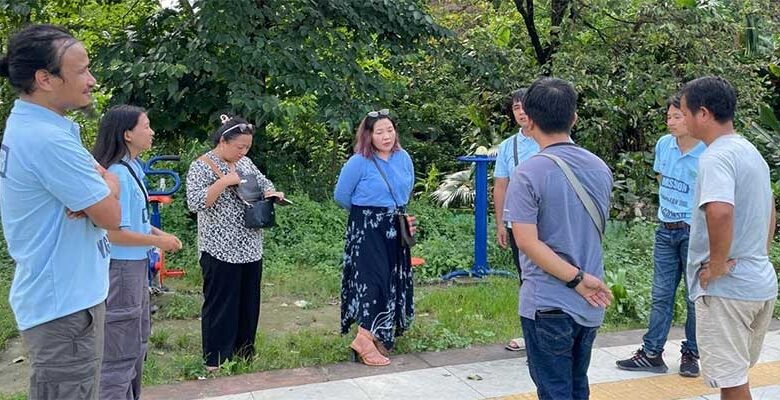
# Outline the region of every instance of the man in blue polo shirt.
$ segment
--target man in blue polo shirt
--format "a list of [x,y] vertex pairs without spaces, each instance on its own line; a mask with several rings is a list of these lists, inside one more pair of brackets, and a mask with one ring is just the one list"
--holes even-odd
[[[522,162],[539,152],[539,146],[534,140],[523,133],[523,127],[527,121],[527,117],[523,109],[522,100],[526,89],[520,89],[512,93],[510,118],[513,126],[519,126],[519,131],[500,143],[494,171],[494,182],[493,195],[495,211],[496,229],[496,238],[500,247],[506,249],[508,243],[511,247],[514,262],[521,282],[522,277],[519,259],[519,250],[512,234],[511,226],[503,217],[506,192],[513,170]],[[522,338],[511,339],[505,347],[508,351],[521,351],[524,347]]]
[[[667,103],[667,125],[671,133],[660,138],[656,144],[654,167],[660,181],[658,218],[660,222],[655,234],[654,257],[654,274],[652,290],[652,306],[648,330],[643,339],[644,343],[630,359],[616,361],[618,368],[632,371],[667,372],[668,368],[662,356],[672,322],[674,311],[675,295],[680,282],[685,276],[693,201],[699,158],[706,146],[700,141],[688,134],[680,107],[680,98],[676,94]],[[686,377],[699,377],[699,356],[696,338],[696,321],[694,305],[686,294],[687,311],[685,329],[686,340],[682,342],[679,375]]]
[[81,143],[79,127],[64,116],[68,111],[90,105],[92,88],[96,83],[89,71],[89,59],[83,45],[62,28],[49,25],[33,25],[15,34],[8,43],[8,52],[0,61],[0,76],[7,78],[19,95],[6,122],[0,156],[0,214],[9,252],[16,264],[9,300],[25,345],[31,366],[29,399],[97,399],[103,346],[104,316],[108,285],[109,246],[105,229],[118,229],[120,220],[117,178],[99,167]]

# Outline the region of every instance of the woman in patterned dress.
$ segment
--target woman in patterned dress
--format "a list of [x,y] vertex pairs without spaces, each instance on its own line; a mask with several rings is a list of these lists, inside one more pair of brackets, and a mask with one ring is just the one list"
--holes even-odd
[[212,136],[214,148],[191,163],[187,176],[187,201],[189,210],[198,214],[198,246],[203,277],[204,302],[201,315],[203,354],[207,370],[212,371],[218,369],[220,364],[236,356],[249,359],[254,355],[254,345],[260,310],[260,284],[262,273],[263,234],[261,229],[251,229],[244,226],[244,206],[235,189],[242,179],[255,179],[266,197],[284,198],[283,192],[276,192],[272,182],[266,178],[246,155],[251,147],[254,127],[241,117],[230,118],[222,115],[222,124]]
[[347,227],[341,297],[341,334],[348,332],[353,322],[358,323],[358,333],[350,346],[357,360],[372,366],[390,365],[389,352],[395,344],[395,337],[401,335],[409,326],[413,318],[413,284],[410,251],[401,241],[399,218],[407,218],[413,234],[415,219],[404,212],[412,191],[414,180],[414,171],[410,155],[400,147],[395,122],[389,115],[388,110],[371,111],[360,123],[356,136],[355,153],[342,168],[334,193],[335,202],[349,211]]

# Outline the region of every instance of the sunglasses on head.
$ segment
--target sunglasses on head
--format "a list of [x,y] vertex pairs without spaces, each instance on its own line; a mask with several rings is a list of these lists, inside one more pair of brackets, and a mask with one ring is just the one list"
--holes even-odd
[[229,132],[235,129],[238,129],[240,133],[253,132],[254,128],[252,124],[242,123],[238,123],[240,124],[234,125],[235,126],[229,128],[222,133],[222,137],[223,137]]
[[389,114],[389,109],[380,109],[382,110],[375,111],[371,111],[367,113],[367,116],[373,118],[377,118],[381,116],[388,116]]

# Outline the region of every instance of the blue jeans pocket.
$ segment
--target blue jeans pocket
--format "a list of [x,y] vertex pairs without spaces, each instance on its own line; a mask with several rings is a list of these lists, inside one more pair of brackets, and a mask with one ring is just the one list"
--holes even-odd
[[535,322],[536,334],[539,342],[538,345],[541,351],[558,356],[571,353],[573,346],[573,321],[571,317],[561,311],[557,310],[552,312],[537,312],[535,316]]

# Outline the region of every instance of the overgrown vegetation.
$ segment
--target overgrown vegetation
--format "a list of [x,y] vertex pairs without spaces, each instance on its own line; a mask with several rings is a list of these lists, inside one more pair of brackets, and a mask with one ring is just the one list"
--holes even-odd
[[[52,22],[70,27],[89,49],[99,85],[95,114],[114,104],[129,102],[148,108],[156,136],[154,154],[179,154],[183,160],[172,167],[183,176],[190,162],[209,148],[205,140],[223,112],[245,115],[259,127],[251,157],[282,191],[292,193],[296,206],[278,210],[279,226],[266,232],[263,288],[264,308],[258,340],[258,358],[251,363],[227,363],[221,375],[344,361],[349,338],[339,336],[337,315],[345,213],[329,200],[339,168],[349,154],[355,125],[368,109],[390,108],[398,118],[402,143],[412,155],[417,173],[412,211],[420,220],[420,240],[413,253],[427,262],[416,270],[417,321],[399,344],[399,352],[436,350],[503,341],[518,334],[516,280],[490,279],[475,285],[439,285],[438,276],[457,268],[472,266],[473,216],[469,207],[470,176],[454,158],[497,143],[511,131],[503,106],[506,94],[543,74],[572,80],[580,95],[575,140],[608,161],[615,177],[612,220],[605,244],[606,279],[617,299],[607,312],[605,330],[645,326],[649,315],[653,236],[657,189],[651,166],[653,144],[664,131],[664,100],[688,79],[707,74],[724,75],[739,91],[738,128],[759,145],[777,180],[780,169],[780,126],[776,115],[780,107],[780,3],[769,0],[632,0],[487,1],[483,0],[270,0],[178,1],[175,9],[162,9],[155,0],[0,0],[0,50],[11,32],[30,22]],[[187,270],[186,277],[167,281],[176,292],[161,298],[144,379],[147,385],[202,376],[198,320],[202,280],[197,261],[196,228],[180,194],[163,210],[165,229],[175,232],[185,244],[184,250],[167,258],[168,266]],[[0,349],[17,333],[7,300],[13,268],[4,243],[0,240]],[[465,208],[442,209],[428,199],[443,181],[450,182],[441,198],[463,197]],[[489,263],[495,268],[513,271],[510,252],[498,249],[490,230]],[[87,147],[92,143],[96,128],[96,115],[77,116]],[[14,95],[4,81],[0,86],[0,121],[6,117]],[[684,316],[684,305],[678,297],[675,317]],[[777,262],[780,250],[774,247],[771,258]]]

